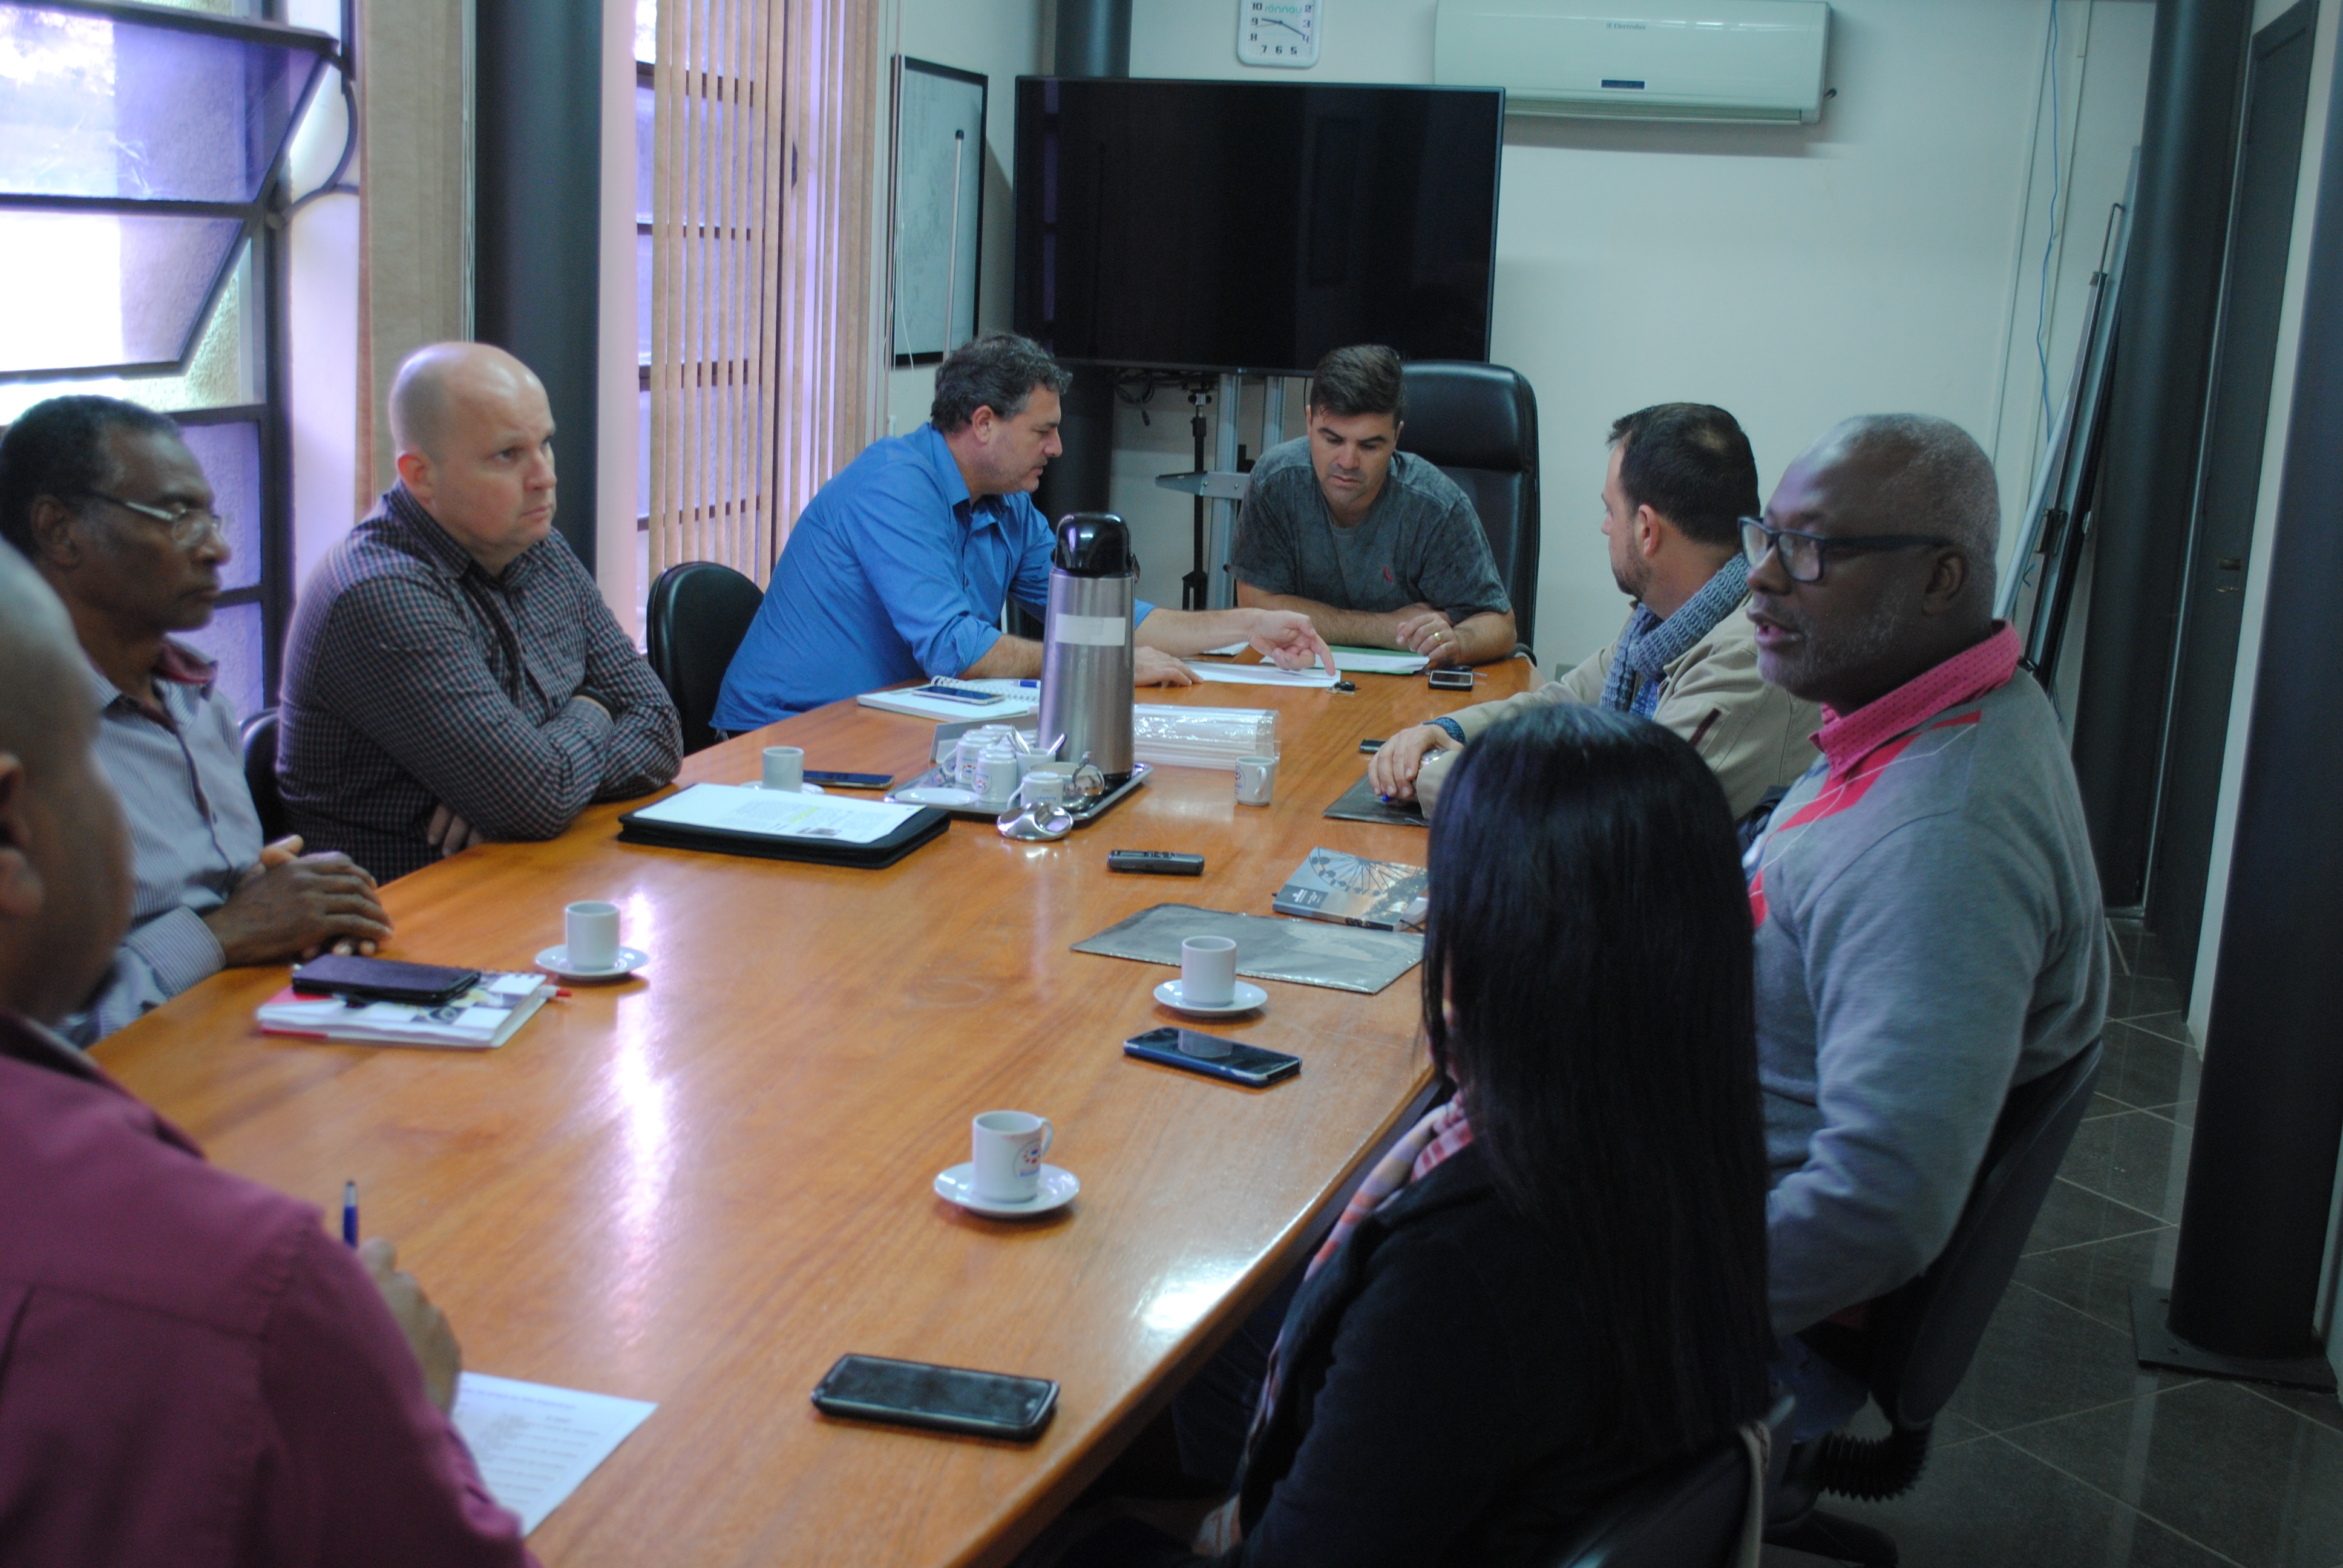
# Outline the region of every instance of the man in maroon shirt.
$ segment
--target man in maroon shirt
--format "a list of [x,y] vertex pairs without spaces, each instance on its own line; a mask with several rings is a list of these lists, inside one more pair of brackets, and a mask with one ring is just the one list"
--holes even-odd
[[15,551],[0,546],[0,1562],[20,1565],[527,1564],[517,1520],[492,1502],[447,1417],[460,1357],[446,1322],[379,1241],[356,1255],[325,1234],[316,1210],[207,1165],[188,1140],[47,1030],[90,992],[110,961],[131,910],[130,848],[117,801],[90,752],[95,719],[65,611]]

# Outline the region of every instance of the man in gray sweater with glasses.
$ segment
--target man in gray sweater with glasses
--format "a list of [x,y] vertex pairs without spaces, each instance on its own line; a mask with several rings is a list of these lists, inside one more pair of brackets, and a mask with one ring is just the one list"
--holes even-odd
[[1746,860],[1755,924],[1758,1044],[1774,1182],[1768,1207],[1772,1307],[1785,1377],[1799,1393],[1799,1436],[1832,1430],[1861,1409],[1860,1352],[1868,1303],[1923,1272],[1950,1238],[2009,1090],[2058,1068],[2099,1035],[2109,982],[2105,920],[2079,798],[2056,716],[2036,682],[2019,671],[2017,634],[1991,618],[1999,509],[1991,463],[1971,437],[1946,421],[1919,416],[1871,416],[1836,426],[1788,468],[1763,517],[1744,525],[1752,620],[1765,678],[1822,707],[1821,757],[1781,801]]

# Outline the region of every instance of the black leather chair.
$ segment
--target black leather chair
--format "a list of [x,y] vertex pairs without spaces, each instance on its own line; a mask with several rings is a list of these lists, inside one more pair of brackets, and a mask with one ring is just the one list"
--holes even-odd
[[240,728],[244,775],[262,827],[264,842],[282,838],[288,830],[276,771],[279,719],[276,707],[263,709],[246,719]]
[[1511,368],[1479,362],[1421,361],[1403,367],[1405,417],[1398,447],[1433,462],[1463,488],[1474,506],[1513,606],[1518,640],[1525,649],[1534,646],[1540,541],[1540,494],[1536,404],[1530,383]]
[[[1727,1568],[1739,1544],[1749,1500],[1749,1462],[1745,1447],[1737,1438],[1650,1478],[1604,1505],[1579,1525],[1553,1561],[1554,1568]],[[1783,1454],[1794,1403],[1787,1393],[1778,1395],[1766,1419],[1776,1435],[1775,1455]]]
[[1864,1441],[1841,1431],[1797,1446],[1768,1503],[1768,1543],[1872,1568],[1893,1568],[1899,1559],[1895,1541],[1881,1530],[1826,1514],[1814,1505],[1823,1491],[1873,1502],[1897,1496],[1916,1483],[1926,1462],[1933,1420],[1956,1389],[2011,1278],[2027,1236],[2097,1085],[2103,1052],[2097,1041],[2060,1068],[2011,1091],[1960,1219],[1945,1250],[1923,1275],[1874,1304],[1863,1335],[1807,1335],[1858,1366],[1891,1429],[1885,1437]]
[[647,659],[679,710],[684,750],[690,754],[716,743],[709,723],[727,669],[761,605],[763,593],[752,580],[730,568],[713,562],[687,562],[666,569],[653,584],[647,601]]

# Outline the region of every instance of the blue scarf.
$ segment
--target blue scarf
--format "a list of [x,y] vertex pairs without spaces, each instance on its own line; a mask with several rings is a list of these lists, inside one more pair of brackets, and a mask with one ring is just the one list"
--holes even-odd
[[1663,619],[1639,603],[1615,643],[1601,701],[1605,708],[1649,718],[1657,708],[1664,669],[1741,607],[1748,594],[1746,562],[1736,555],[1672,615]]

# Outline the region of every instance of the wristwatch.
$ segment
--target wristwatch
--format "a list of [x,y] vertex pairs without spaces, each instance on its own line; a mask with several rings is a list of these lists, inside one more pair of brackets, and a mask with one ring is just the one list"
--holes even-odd
[[1440,729],[1460,745],[1466,743],[1467,738],[1461,727],[1452,717],[1441,716],[1423,721],[1428,725]]

